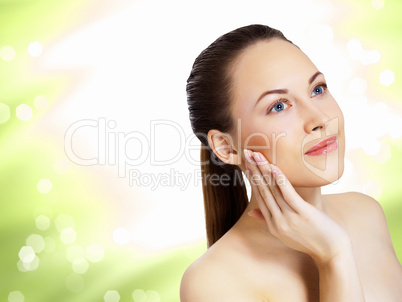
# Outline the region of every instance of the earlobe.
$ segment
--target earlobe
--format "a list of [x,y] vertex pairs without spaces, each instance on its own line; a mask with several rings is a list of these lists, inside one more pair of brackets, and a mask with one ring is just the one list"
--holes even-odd
[[241,156],[236,150],[233,146],[234,146],[233,140],[230,135],[227,134],[215,129],[213,129],[208,131],[208,142],[212,150],[221,161],[228,164],[238,165],[241,161]]

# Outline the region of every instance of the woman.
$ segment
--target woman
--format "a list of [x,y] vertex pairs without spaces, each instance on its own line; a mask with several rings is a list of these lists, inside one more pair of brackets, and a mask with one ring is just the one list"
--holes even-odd
[[[235,30],[220,37],[197,57],[187,83],[188,102],[192,129],[202,143],[201,159],[208,245],[208,250],[187,269],[182,278],[180,297],[182,302],[310,301],[388,301],[402,301],[402,269],[394,250],[383,211],[379,203],[371,197],[356,192],[322,195],[320,187],[335,181],[341,177],[344,169],[345,138],[343,114],[328,89],[324,76],[302,51],[277,30],[264,25],[250,25]],[[241,174],[243,170],[253,188],[249,202]]]

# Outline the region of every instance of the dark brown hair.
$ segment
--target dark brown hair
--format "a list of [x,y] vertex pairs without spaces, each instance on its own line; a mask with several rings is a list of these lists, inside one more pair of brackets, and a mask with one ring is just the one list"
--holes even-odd
[[[247,206],[248,202],[247,192],[240,167],[236,165],[229,165],[221,161],[214,153],[209,145],[207,135],[209,130],[216,129],[224,133],[230,133],[234,128],[234,121],[231,114],[231,81],[230,68],[235,60],[247,47],[258,42],[276,38],[290,42],[280,31],[268,26],[255,24],[236,29],[221,36],[210,45],[196,58],[187,82],[187,99],[191,126],[194,133],[201,142],[201,165],[205,215],[208,248],[226,233],[238,220]],[[213,182],[211,177],[216,176],[221,180],[224,174],[226,182],[218,181]]]

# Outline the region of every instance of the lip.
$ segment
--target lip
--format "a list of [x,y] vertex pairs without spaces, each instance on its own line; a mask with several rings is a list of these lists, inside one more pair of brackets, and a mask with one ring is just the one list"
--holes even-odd
[[321,141],[314,145],[309,149],[305,153],[305,155],[312,156],[317,156],[327,154],[337,149],[338,145],[337,146],[336,135]]

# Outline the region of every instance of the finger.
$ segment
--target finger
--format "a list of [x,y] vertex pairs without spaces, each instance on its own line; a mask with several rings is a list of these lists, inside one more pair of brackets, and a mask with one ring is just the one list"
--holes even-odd
[[[272,219],[272,213],[271,211],[268,207],[266,202],[266,198],[265,198],[261,195],[261,191],[260,189],[261,185],[261,181],[262,181],[260,176],[257,172],[256,174],[257,169],[257,165],[253,166],[252,164],[250,167],[249,163],[246,163],[247,170],[246,175],[249,181],[252,188],[252,196],[254,193],[254,197],[255,196],[260,209],[264,215],[267,219],[268,220]],[[280,208],[279,210],[278,206],[276,211],[280,212]],[[273,198],[272,195],[271,198]]]
[[[278,216],[281,212],[280,208],[276,202],[268,186],[265,182],[259,170],[258,165],[253,164],[249,165],[247,162],[247,166],[250,170],[250,177],[249,181],[254,188],[256,192],[259,192],[258,196],[262,197],[262,202],[265,203],[270,212],[274,216]],[[251,156],[253,156],[245,150],[245,156],[249,162],[255,162]]]
[[260,208],[256,208],[247,213],[249,214],[248,215],[257,219],[265,222],[267,225],[269,232],[273,235],[277,234],[277,230],[276,226],[273,221],[272,215],[268,212],[270,211],[264,206],[266,210],[269,214],[268,215],[270,217],[266,218],[265,216],[268,216],[265,214],[263,214]]
[[294,212],[294,210],[286,201],[283,196],[281,191],[278,186],[274,177],[272,177],[271,191],[276,201],[282,210],[282,214],[283,213],[290,211]]
[[272,173],[276,183],[284,199],[289,205],[291,207],[297,212],[301,212],[301,206],[305,203],[300,203],[301,198],[283,172],[276,166],[272,164],[271,165]]
[[276,225],[277,225],[278,218],[282,217],[281,212],[280,214],[280,209],[278,207],[278,213],[276,215],[276,219],[275,219],[267,206],[265,200],[261,195],[258,187],[255,183],[250,181],[250,178],[252,174],[252,171],[248,168],[246,163],[247,170],[246,175],[249,180],[252,187],[252,191],[255,196],[256,197],[259,208],[253,210],[248,213],[251,216],[259,219],[263,218],[265,221],[271,234],[275,235],[276,233],[277,235],[277,229]]
[[259,175],[255,177],[257,180],[261,180],[261,185],[268,186],[273,182],[273,177],[271,173],[271,168],[269,163],[264,156],[260,153],[255,152],[251,152],[252,160],[252,162],[256,164],[255,165],[254,175]]
[[[253,173],[249,168],[246,174],[252,188],[252,193],[256,198],[259,207],[265,218],[266,216],[266,220],[271,220],[272,218],[272,213],[268,207],[264,198],[261,194],[259,187],[259,183],[254,180],[252,180],[259,176],[251,174]],[[280,212],[280,209],[279,208],[276,210]],[[246,166],[248,165],[247,163]]]
[[270,185],[273,181],[272,177],[270,164],[266,158],[261,153],[257,152],[252,152],[252,155],[255,163],[260,172],[260,173],[267,185]]
[[272,173],[272,170],[268,162],[264,156],[264,155],[258,152],[253,152],[253,156],[256,161],[257,161],[258,165],[258,167],[260,171],[267,181],[267,184],[273,197],[283,213],[286,211],[290,211],[294,212],[294,211],[283,198],[282,193],[278,186]]

